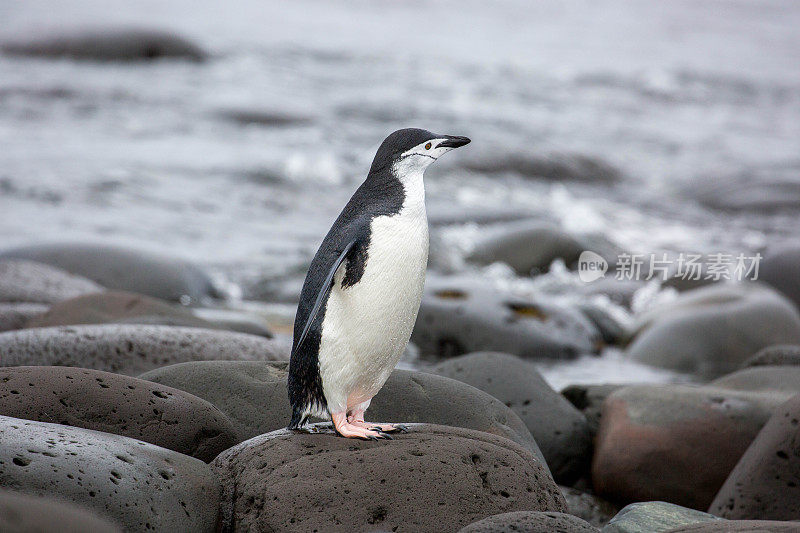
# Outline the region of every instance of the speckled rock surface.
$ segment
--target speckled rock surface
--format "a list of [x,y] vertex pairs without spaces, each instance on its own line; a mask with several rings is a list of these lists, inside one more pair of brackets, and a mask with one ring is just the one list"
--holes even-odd
[[587,471],[591,456],[591,439],[586,418],[567,400],[548,385],[533,365],[513,355],[491,352],[478,352],[443,361],[430,370],[437,374],[464,382],[488,393],[498,399],[515,412],[523,420],[538,444],[557,482],[568,484],[579,478]]
[[228,417],[206,401],[185,392],[144,380],[95,370],[66,367],[0,367],[0,415],[85,428],[135,438],[210,462],[218,453],[240,442]]
[[215,530],[218,517],[219,484],[210,466],[197,459],[134,439],[85,429],[0,416],[0,487],[35,495],[62,498],[79,504],[107,517],[127,531],[138,532],[147,530],[209,532]]
[[555,512],[518,511],[500,514],[488,517],[473,523],[461,529],[458,533],[508,533],[513,532],[536,533],[596,533],[600,531],[586,522],[572,515]]
[[574,488],[561,486],[560,489],[566,501],[569,514],[579,517],[595,527],[601,528],[607,524],[618,512],[619,508],[613,504],[595,495],[584,492]]
[[696,509],[706,509],[742,455],[772,414],[789,396],[779,391],[757,392],[679,385],[648,385],[623,388],[611,395],[604,404],[602,421],[596,441],[592,472],[592,479],[596,493],[614,502],[623,504],[638,501],[662,500]]
[[[413,371],[395,370],[373,401],[366,414],[367,421],[404,422],[415,422],[457,426],[491,433],[513,440],[544,460],[535,440],[517,415],[498,400],[475,388],[449,378]],[[287,396],[287,363],[209,361],[174,365],[157,369],[139,377],[183,390],[207,400],[229,416],[242,439],[287,427],[291,411]]]
[[46,312],[49,308],[48,304],[32,303],[0,303],[0,332],[15,330],[24,328],[32,318],[37,317]]
[[800,393],[800,366],[763,366],[743,369],[724,376],[709,383],[709,386],[735,390],[750,391],[766,391],[771,390],[782,391],[788,394]]
[[88,279],[71,274],[61,269],[34,261],[3,258],[0,262],[0,302],[16,302],[53,303],[81,295],[101,291],[102,287]]
[[313,434],[282,430],[256,437],[224,452],[212,462],[222,481],[224,494],[222,508],[224,523],[238,531],[393,531],[430,531],[453,532],[478,519],[498,513],[521,510],[565,511],[565,503],[555,483],[532,454],[507,439],[461,428],[413,424],[407,434],[398,434],[393,441],[366,441],[341,438],[330,432]]
[[745,361],[742,365],[743,368],[762,366],[800,366],[800,345],[774,345],[761,350]]
[[796,533],[800,532],[800,525],[796,522],[751,520],[733,521],[724,521],[690,525],[670,530],[666,533]]
[[800,394],[787,402],[773,415],[730,474],[709,508],[709,512],[728,518],[737,519],[800,520]]
[[121,529],[110,521],[103,518],[94,513],[73,504],[48,498],[37,497],[15,492],[0,490],[0,530],[4,533],[109,533],[121,533]]
[[661,501],[647,501],[628,505],[624,508],[602,529],[602,533],[661,533],[677,527],[692,524],[721,521],[718,517],[700,511]]
[[0,352],[3,366],[74,366],[130,375],[136,375],[154,368],[179,362],[202,360],[267,360],[288,358],[287,347],[280,343],[257,336],[225,331],[165,326],[119,325],[85,325],[19,330],[0,334]]
[[210,277],[198,267],[185,261],[144,251],[111,245],[65,243],[37,245],[7,250],[0,253],[0,259],[26,259],[54,266],[76,275],[90,279],[109,289],[125,290],[171,301],[197,302],[206,297],[218,296]]

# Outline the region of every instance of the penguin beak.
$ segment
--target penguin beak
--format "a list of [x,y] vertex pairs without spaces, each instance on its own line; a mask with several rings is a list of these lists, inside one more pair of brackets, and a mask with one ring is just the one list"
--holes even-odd
[[438,144],[437,148],[457,148],[465,145],[471,142],[469,138],[461,136],[455,136],[445,135],[445,140],[439,144]]

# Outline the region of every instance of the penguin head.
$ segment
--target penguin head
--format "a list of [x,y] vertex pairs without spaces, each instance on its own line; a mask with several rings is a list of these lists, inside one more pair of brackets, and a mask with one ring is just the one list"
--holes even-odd
[[468,144],[471,140],[467,137],[437,134],[425,130],[413,128],[408,128],[394,131],[382,143],[377,152],[371,168],[371,173],[389,167],[401,172],[421,172],[442,155],[455,148]]

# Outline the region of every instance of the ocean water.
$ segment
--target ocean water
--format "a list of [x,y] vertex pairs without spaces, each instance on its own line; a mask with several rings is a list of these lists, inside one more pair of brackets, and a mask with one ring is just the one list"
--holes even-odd
[[[435,253],[452,270],[477,270],[461,260],[487,228],[468,220],[478,213],[515,213],[543,219],[575,233],[599,233],[626,250],[645,253],[715,252],[752,253],[797,237],[800,189],[800,4],[788,1],[679,1],[664,3],[612,0],[586,2],[445,0],[397,2],[303,0],[289,3],[267,0],[213,1],[29,1],[0,3],[0,40],[21,40],[89,28],[137,27],[170,30],[191,39],[212,54],[207,62],[96,63],[66,59],[49,60],[0,56],[0,245],[71,239],[113,242],[165,251],[203,264],[246,298],[272,282],[294,287],[332,221],[364,176],[379,141],[394,129],[411,126],[472,137],[473,144],[444,158],[425,174],[430,218],[458,222],[434,226]],[[634,366],[611,351],[602,357],[543,368],[551,382],[669,380],[677,376]],[[478,271],[526,293],[573,300],[581,297],[571,276],[560,271],[531,282],[490,266]],[[544,179],[532,171],[543,162],[560,161],[559,170]],[[259,114],[265,123],[243,123],[231,115]]]

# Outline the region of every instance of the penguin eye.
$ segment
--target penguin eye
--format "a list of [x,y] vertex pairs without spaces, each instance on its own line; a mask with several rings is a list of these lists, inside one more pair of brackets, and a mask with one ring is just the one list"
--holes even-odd
[[432,143],[428,142],[425,146],[426,151],[427,150],[431,149]]

